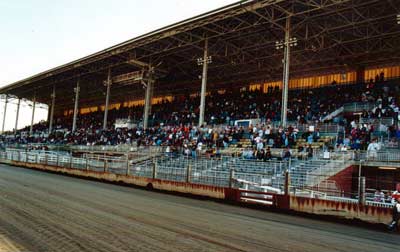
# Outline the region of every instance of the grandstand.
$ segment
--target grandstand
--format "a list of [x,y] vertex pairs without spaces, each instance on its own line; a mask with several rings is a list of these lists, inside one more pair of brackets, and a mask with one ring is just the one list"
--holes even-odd
[[[2,132],[2,144],[1,159],[20,165],[62,167],[81,171],[177,182],[247,190],[246,202],[264,200],[270,194],[315,198],[387,208],[391,208],[390,197],[400,180],[400,130],[398,126],[399,111],[400,53],[400,5],[395,0],[333,0],[315,1],[245,0],[157,30],[96,53],[1,88],[0,92],[10,100],[26,99],[49,105],[48,121],[11,132]],[[369,192],[379,188],[387,194],[384,200],[377,202]],[[257,119],[257,125],[235,126],[235,121]],[[267,193],[258,199],[250,193]]]

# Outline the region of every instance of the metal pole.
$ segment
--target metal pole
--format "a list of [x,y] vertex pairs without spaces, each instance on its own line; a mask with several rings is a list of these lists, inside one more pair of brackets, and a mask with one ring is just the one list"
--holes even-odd
[[55,103],[56,93],[55,86],[53,86],[53,91],[51,97],[52,99],[50,111],[49,130],[49,135],[52,131],[53,127],[54,111]]
[[200,111],[199,120],[199,126],[203,125],[204,123],[205,108],[206,96],[207,77],[208,71],[208,38],[207,40],[206,38],[204,47],[203,64],[202,80],[201,93]]
[[366,201],[365,193],[366,185],[366,179],[365,177],[361,177],[360,180],[360,189],[359,200],[359,204],[364,205],[365,205]]
[[285,174],[285,178],[284,191],[284,195],[288,196],[290,192],[290,175],[289,171],[286,171]]
[[192,167],[190,163],[187,167],[186,176],[186,183],[191,183],[191,179]]
[[5,127],[6,115],[7,109],[8,97],[9,96],[5,95],[5,99],[4,112],[3,117],[2,130],[2,134],[4,133]]
[[143,128],[146,129],[148,128],[148,123],[149,115],[151,111],[152,94],[153,78],[152,80],[153,76],[152,70],[150,67],[149,73],[146,90],[145,97],[144,117],[143,120]]
[[362,167],[362,160],[359,161],[358,177],[358,194],[360,204],[362,200],[361,198],[362,194],[361,196],[362,192],[361,187],[361,183]]
[[33,133],[33,129],[34,117],[35,113],[36,101],[36,94],[35,94],[33,99],[32,114],[30,129],[30,133],[29,131],[30,137]]
[[14,134],[16,138],[18,126],[19,114],[21,100],[19,97],[17,105],[16,118],[15,123]]
[[72,131],[73,133],[76,129],[76,126],[78,110],[79,95],[80,91],[80,83],[79,79],[78,79],[76,88],[74,89],[75,95],[75,100],[74,109],[73,120]]
[[230,170],[229,177],[229,188],[233,188],[234,186],[234,180],[235,174],[235,170],[231,168]]
[[107,87],[106,99],[104,113],[103,130],[106,130],[107,128],[108,111],[109,107],[109,106],[110,88],[112,83],[111,80],[111,69],[110,67],[108,71],[107,84],[106,83]]
[[130,165],[129,156],[127,153],[126,158],[126,175],[129,176],[130,174]]
[[285,38],[284,47],[284,76],[283,80],[282,101],[282,113],[281,117],[282,125],[285,128],[287,125],[287,114],[288,100],[289,78],[290,56],[290,15],[286,20]]

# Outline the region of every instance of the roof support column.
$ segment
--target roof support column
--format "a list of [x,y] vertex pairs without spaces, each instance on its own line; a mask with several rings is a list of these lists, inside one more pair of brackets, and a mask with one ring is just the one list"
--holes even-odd
[[15,125],[14,130],[14,134],[16,138],[18,126],[19,114],[21,100],[19,97],[18,100],[16,114]]
[[290,34],[290,16],[288,16],[286,20],[285,38],[284,45],[283,75],[283,79],[282,100],[282,104],[281,123],[283,128],[287,128],[287,117],[288,99],[289,79],[290,57],[290,49],[291,45]]
[[51,95],[52,100],[51,105],[50,111],[49,126],[49,134],[51,134],[53,130],[54,111],[55,105],[56,93],[55,84],[53,87],[53,91]]
[[76,128],[77,116],[79,111],[78,110],[79,99],[80,87],[80,81],[78,78],[77,84],[75,89],[74,87],[75,97],[74,106],[73,121],[72,128],[72,132],[75,132]]
[[2,127],[2,131],[1,131],[3,135],[5,129],[6,113],[7,111],[8,97],[9,96],[5,95],[5,102],[4,109],[3,118]]
[[149,74],[147,82],[145,86],[146,87],[145,100],[144,113],[143,124],[143,128],[146,129],[148,128],[148,121],[151,110],[153,90],[154,81],[153,77],[153,71],[152,67],[150,67]]
[[107,125],[108,115],[109,105],[110,89],[112,84],[111,75],[111,68],[109,68],[108,73],[107,81],[106,86],[107,86],[106,97],[104,113],[103,130],[105,130],[107,129]]
[[198,64],[203,66],[202,79],[201,94],[200,107],[199,122],[199,126],[202,126],[204,123],[205,110],[206,94],[207,79],[208,69],[208,64],[211,63],[211,59],[208,55],[208,39],[206,39],[205,42],[203,59],[198,59]]
[[33,134],[33,130],[34,118],[35,114],[36,102],[36,94],[35,94],[33,99],[32,112],[31,122],[29,134],[31,137]]

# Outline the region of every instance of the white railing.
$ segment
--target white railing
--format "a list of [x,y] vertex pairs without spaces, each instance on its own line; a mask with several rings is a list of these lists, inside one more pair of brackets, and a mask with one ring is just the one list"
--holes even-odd
[[[233,186],[237,188],[251,187],[252,190],[260,191],[283,192],[285,178],[283,174],[291,165],[287,162],[269,162],[247,161],[236,158],[228,157],[217,159],[201,158],[195,159],[181,156],[175,157],[163,156],[145,160],[141,162],[135,163],[125,155],[115,157],[103,155],[87,155],[80,157],[74,157],[66,153],[42,151],[22,151],[18,149],[14,150],[0,151],[0,159],[4,161],[15,161],[91,171],[137,176],[167,180],[212,185],[223,187]],[[343,197],[333,197],[329,190],[334,190],[332,183],[327,179],[348,166],[346,161],[325,160],[323,164],[315,160],[293,162],[289,172],[293,180],[300,183],[291,186],[298,196],[305,193],[306,197],[314,197],[343,202],[358,202],[357,200]],[[391,204],[378,202],[367,201],[367,205],[382,207],[391,207]],[[319,191],[317,185],[322,184],[323,189]]]

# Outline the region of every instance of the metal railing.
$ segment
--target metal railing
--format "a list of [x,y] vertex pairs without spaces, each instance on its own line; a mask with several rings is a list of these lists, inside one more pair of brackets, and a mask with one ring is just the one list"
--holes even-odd
[[357,102],[353,102],[355,103],[350,103],[344,104],[344,112],[361,112],[365,110],[366,111],[372,110],[375,106],[375,104],[371,103]]
[[[110,173],[124,175],[132,175],[142,177],[198,184],[211,185],[221,187],[232,187],[247,190],[280,194],[284,192],[286,171],[290,173],[290,188],[292,193],[303,196],[323,198],[338,201],[355,201],[343,196],[334,182],[328,179],[349,166],[351,159],[335,160],[319,160],[313,159],[304,161],[300,160],[282,161],[270,161],[266,162],[254,160],[246,160],[235,157],[208,158],[204,157],[194,158],[180,155],[176,156],[166,155],[154,157],[138,162],[130,159],[129,155],[115,156],[99,155],[93,154],[76,157],[63,153],[40,151],[23,151],[16,149],[12,150],[0,151],[0,159],[68,168],[105,173]],[[396,154],[392,159],[400,160],[400,155]],[[387,205],[378,205],[385,207]]]

